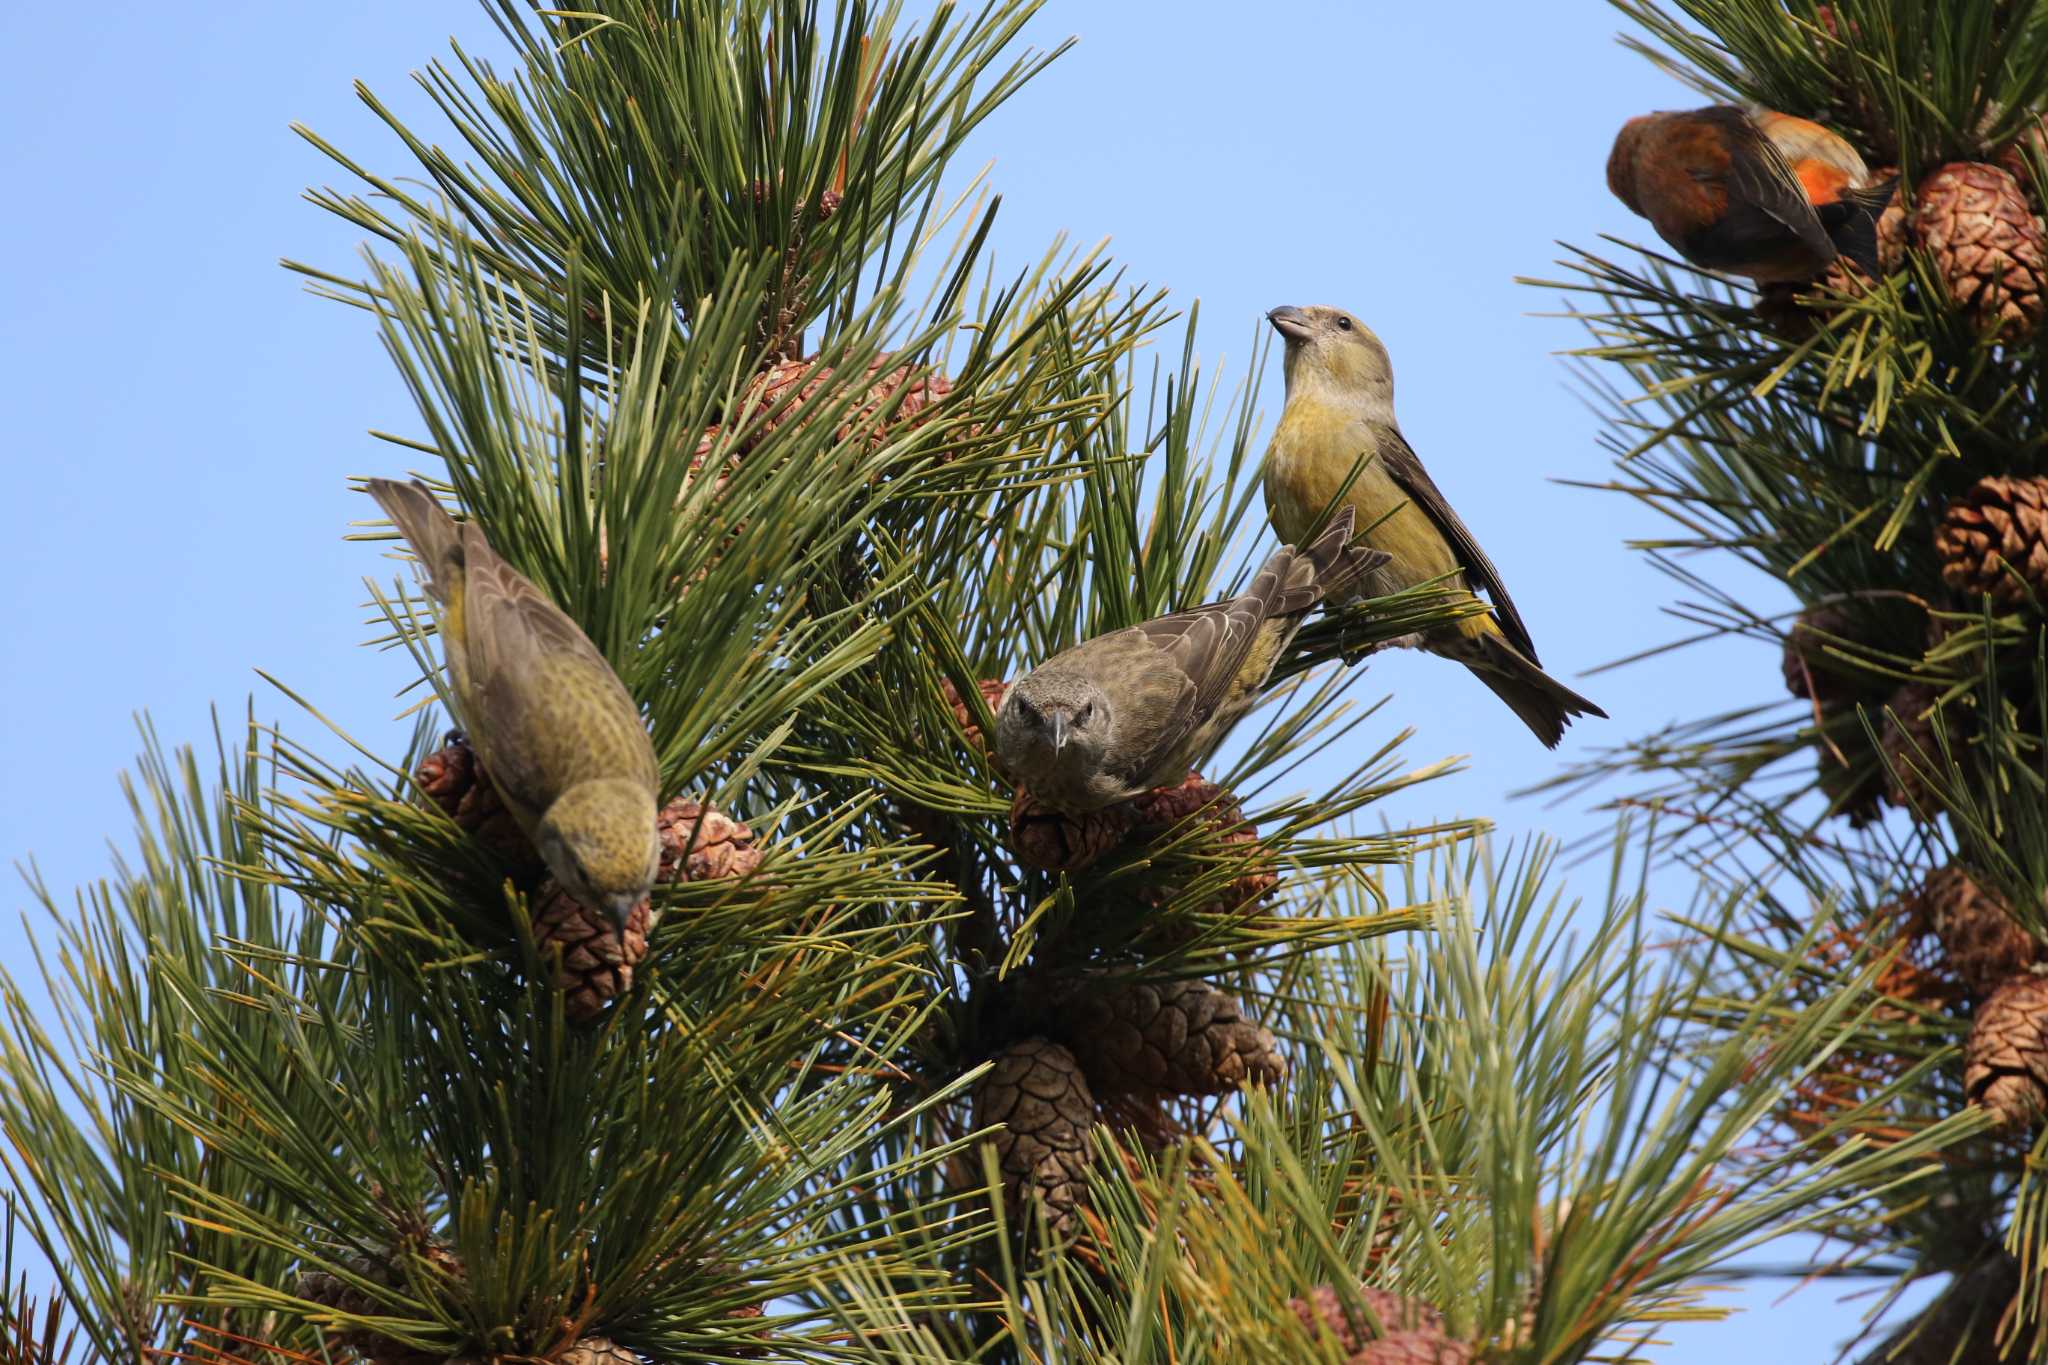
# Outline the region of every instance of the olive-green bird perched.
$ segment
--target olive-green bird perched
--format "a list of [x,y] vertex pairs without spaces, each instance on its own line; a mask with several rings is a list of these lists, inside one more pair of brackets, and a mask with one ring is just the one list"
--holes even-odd
[[1243,592],[1232,598],[1098,636],[1059,653],[1010,686],[996,718],[997,754],[1011,775],[1042,802],[1073,814],[1093,811],[1181,779],[1214,751],[1238,719],[1255,703],[1268,676],[1312,607],[1385,561],[1385,555],[1349,544],[1354,522],[1346,509],[1305,552],[1286,545],[1273,554]]
[[1373,332],[1340,308],[1276,308],[1267,317],[1285,339],[1285,404],[1264,464],[1264,488],[1270,520],[1282,539],[1302,538],[1343,489],[1343,508],[1356,514],[1363,542],[1387,553],[1387,561],[1355,585],[1354,597],[1385,596],[1438,579],[1443,586],[1487,592],[1492,610],[1427,633],[1419,647],[1464,664],[1512,709],[1546,747],[1556,747],[1571,716],[1607,714],[1542,671],[1530,635],[1492,562],[1446,501],[1399,430],[1393,408],[1393,378],[1387,350]]
[[438,623],[456,715],[490,780],[563,889],[580,903],[623,923],[653,885],[659,863],[657,762],[638,708],[610,665],[575,622],[495,552],[475,524],[456,523],[422,484],[369,480],[368,490],[413,547],[430,596],[439,604]]

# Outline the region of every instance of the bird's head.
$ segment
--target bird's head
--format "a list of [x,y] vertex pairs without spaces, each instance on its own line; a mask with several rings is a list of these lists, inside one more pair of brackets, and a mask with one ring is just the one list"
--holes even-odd
[[1606,168],[1607,184],[1613,194],[1635,214],[1643,215],[1636,189],[1636,166],[1638,151],[1657,115],[1638,115],[1625,122],[1615,140]]
[[1040,671],[1026,676],[1009,689],[997,716],[997,750],[1008,769],[1043,796],[1047,777],[1064,772],[1083,774],[1098,771],[1108,746],[1114,719],[1108,699],[1098,685],[1072,673]]
[[643,786],[624,780],[592,780],[573,785],[550,806],[535,826],[535,841],[552,874],[570,896],[588,908],[606,914],[621,927],[631,912],[649,893],[659,866],[660,846],[653,800]]
[[1285,340],[1284,372],[1290,393],[1304,385],[1359,401],[1392,405],[1393,379],[1389,353],[1375,333],[1353,315],[1333,306],[1282,307],[1269,311],[1268,320]]

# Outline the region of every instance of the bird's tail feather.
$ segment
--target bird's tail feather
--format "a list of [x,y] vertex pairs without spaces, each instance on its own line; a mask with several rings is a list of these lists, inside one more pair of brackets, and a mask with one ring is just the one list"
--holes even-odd
[[1344,506],[1321,535],[1304,549],[1284,546],[1271,556],[1247,592],[1261,596],[1267,603],[1266,616],[1281,617],[1305,613],[1326,597],[1340,595],[1358,579],[1387,562],[1389,556],[1384,552],[1351,543],[1355,522],[1354,509]]
[[403,535],[425,571],[427,591],[438,601],[446,603],[453,567],[463,555],[460,528],[429,490],[417,481],[405,483],[384,479],[371,479],[366,488]]
[[1496,633],[1465,642],[1456,656],[1519,717],[1547,748],[1556,748],[1571,718],[1586,714],[1606,719],[1606,713],[1596,705],[1555,680]]

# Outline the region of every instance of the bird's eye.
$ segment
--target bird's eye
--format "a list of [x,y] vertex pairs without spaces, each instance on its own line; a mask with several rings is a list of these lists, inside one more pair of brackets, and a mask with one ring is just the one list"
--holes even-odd
[[1093,701],[1083,704],[1076,714],[1076,723],[1085,725],[1091,717],[1093,712]]
[[1336,324],[1339,329],[1347,332],[1351,330],[1353,325],[1351,319],[1341,315],[1337,320]]

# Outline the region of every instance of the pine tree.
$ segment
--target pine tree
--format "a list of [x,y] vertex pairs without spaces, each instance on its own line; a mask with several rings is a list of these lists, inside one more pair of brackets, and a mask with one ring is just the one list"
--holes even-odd
[[[422,76],[454,150],[403,124],[367,92],[411,162],[388,175],[308,134],[352,182],[313,197],[373,240],[360,274],[301,266],[320,292],[371,315],[418,408],[417,433],[388,443],[584,628],[643,707],[662,770],[662,875],[649,908],[616,936],[556,893],[461,735],[444,734],[431,619],[404,575],[373,579],[373,644],[417,665],[412,750],[381,755],[320,729],[318,695],[303,697],[301,727],[226,726],[209,761],[147,741],[131,794],[140,854],[69,903],[38,885],[55,1029],[7,982],[0,1150],[68,1317],[8,1303],[17,1358],[105,1360],[449,1362],[1578,1360],[1648,1341],[1662,1322],[1713,1314],[1699,1287],[1715,1265],[1790,1226],[1883,1239],[1951,1176],[1935,1156],[1984,1137],[1987,1120],[1926,1104],[1944,1027],[1889,1003],[1898,963],[1827,915],[1764,947],[1738,932],[1779,902],[1709,880],[1668,952],[1618,833],[1613,882],[1578,924],[1545,849],[1492,860],[1472,826],[1357,833],[1355,815],[1437,767],[1410,769],[1349,699],[1371,651],[1462,610],[1427,588],[1321,615],[1298,637],[1261,710],[1207,772],[1087,819],[1047,811],[1001,772],[986,739],[1005,681],[1075,640],[1217,597],[1262,557],[1250,381],[1224,391],[1193,364],[1193,321],[1098,257],[1054,250],[1007,275],[988,256],[993,198],[943,199],[961,140],[1054,54],[1007,56],[1034,4],[1010,0],[913,24],[889,6],[677,0],[561,11],[488,0],[519,67],[505,76],[460,50]],[[1338,781],[1306,798],[1280,789],[1315,749],[1358,755]],[[1838,1092],[1833,1075],[1904,1035],[1925,1055]],[[1828,1106],[1766,1150],[1753,1143],[1816,1092]],[[1177,369],[1148,361],[1181,330]]]
[[[2048,32],[2040,6],[2003,0],[1615,0],[1639,32],[1628,41],[1704,97],[1813,119],[1848,142],[1877,186],[1897,180],[1876,224],[1879,277],[1839,264],[1808,282],[1763,284],[1691,266],[1660,247],[1576,253],[1565,287],[1592,336],[1584,376],[1610,413],[1617,490],[1657,509],[1676,529],[1647,548],[1688,597],[1678,610],[1699,632],[1672,647],[1735,634],[1773,649],[1785,683],[1730,684],[1731,709],[1619,746],[1572,776],[1630,783],[1624,803],[1651,802],[1667,812],[1668,848],[1723,884],[1764,887],[1756,915],[1727,936],[1728,972],[1697,1012],[1707,1030],[1734,1028],[1788,966],[1801,972],[1790,1005],[1839,995],[1856,963],[1884,957],[1874,1010],[1781,1111],[1777,1145],[1795,1143],[1899,1081],[1898,1098],[1859,1131],[1885,1143],[1975,1114],[1982,1126],[1945,1147],[1935,1177],[1904,1200],[1872,1191],[1856,1225],[1825,1229],[1849,1249],[1833,1269],[1893,1281],[1952,1277],[1925,1311],[1863,1336],[1867,1362],[2048,1359],[2039,1263],[2048,1228],[2039,1180],[2038,960],[2048,868],[2044,783],[2043,476],[2041,300]],[[1788,591],[1729,590],[1730,562],[1758,570]]]

